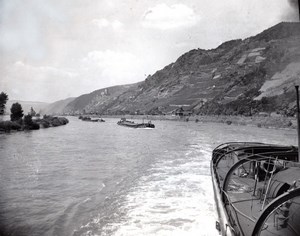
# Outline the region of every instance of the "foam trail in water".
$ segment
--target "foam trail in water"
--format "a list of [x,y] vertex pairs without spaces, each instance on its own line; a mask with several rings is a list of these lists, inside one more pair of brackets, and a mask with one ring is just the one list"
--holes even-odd
[[106,186],[103,182],[99,188],[99,192],[103,190]]
[[126,235],[153,235],[157,236],[174,235],[217,235],[215,228],[215,223],[216,217],[214,209],[213,191],[209,171],[210,150],[201,149],[198,145],[192,145],[182,154],[168,153],[176,158],[163,158],[152,167],[147,175],[141,177],[137,185],[129,191],[120,210],[123,216],[120,220],[108,224],[103,228],[102,235],[113,235],[117,236]]

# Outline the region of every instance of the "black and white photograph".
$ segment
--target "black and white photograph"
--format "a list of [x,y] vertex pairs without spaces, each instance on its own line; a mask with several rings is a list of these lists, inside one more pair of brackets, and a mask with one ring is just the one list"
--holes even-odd
[[300,0],[294,0],[92,0],[0,0],[0,236],[246,236],[300,236],[300,114],[299,97],[300,75]]

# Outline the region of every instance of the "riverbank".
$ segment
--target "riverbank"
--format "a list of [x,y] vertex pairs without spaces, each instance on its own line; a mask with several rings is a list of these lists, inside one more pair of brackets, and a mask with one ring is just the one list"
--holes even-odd
[[19,121],[12,121],[8,120],[0,121],[0,133],[8,133],[12,131],[36,130],[43,128],[55,127],[63,125],[66,125],[69,121],[68,119],[64,117],[45,116],[42,118],[38,118],[26,120],[26,118],[18,120]]
[[103,118],[123,118],[137,120],[145,120],[145,122],[149,120],[165,120],[185,122],[211,123],[223,123],[229,125],[235,125],[252,126],[268,128],[283,129],[296,129],[297,125],[296,117],[271,116],[226,116],[222,115],[218,116],[186,116],[182,117],[169,115],[132,115],[108,116],[104,115]]

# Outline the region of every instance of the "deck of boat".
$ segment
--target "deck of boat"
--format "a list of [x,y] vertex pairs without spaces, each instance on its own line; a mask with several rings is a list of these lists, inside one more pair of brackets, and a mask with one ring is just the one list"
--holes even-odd
[[[288,207],[288,210],[283,211],[284,205],[278,207],[261,223],[261,217],[265,212],[269,205],[273,204],[273,200],[284,190],[285,184],[289,187],[289,191],[300,186],[298,182],[293,188],[293,180],[300,180],[300,164],[293,162],[297,154],[293,148],[289,147],[270,146],[275,149],[270,149],[262,144],[250,144],[238,143],[234,145],[229,145],[216,151],[212,161],[212,167],[217,179],[219,190],[223,203],[218,205],[222,205],[226,211],[231,230],[234,235],[241,235],[250,236],[257,235],[272,236],[276,235],[293,236],[300,235],[300,224],[296,221],[300,220],[300,197],[294,199]],[[279,164],[284,163],[284,168],[280,168],[280,173],[274,172],[267,174],[261,179],[258,178],[258,172],[254,172],[254,167],[261,166],[266,157],[257,153],[269,153],[273,164],[275,156],[276,160],[280,158]],[[256,234],[258,221],[264,228],[259,230],[260,234]],[[260,159],[258,160],[253,158],[256,154]],[[288,153],[282,157],[279,153]],[[276,181],[276,177],[282,179],[282,184],[280,179]],[[276,157],[273,151],[278,152]]]

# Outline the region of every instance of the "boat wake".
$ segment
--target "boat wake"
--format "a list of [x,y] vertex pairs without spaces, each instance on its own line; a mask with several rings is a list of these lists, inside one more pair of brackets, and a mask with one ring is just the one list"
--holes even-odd
[[148,170],[146,175],[142,176],[139,180],[136,185],[131,188],[125,197],[118,214],[122,216],[117,220],[107,224],[103,227],[101,235],[176,235],[217,235],[214,227],[216,216],[214,212],[213,193],[209,171],[209,151],[201,151],[201,147],[193,148],[190,147],[191,150],[185,152],[183,156],[173,153],[173,159],[167,158],[156,163]]

